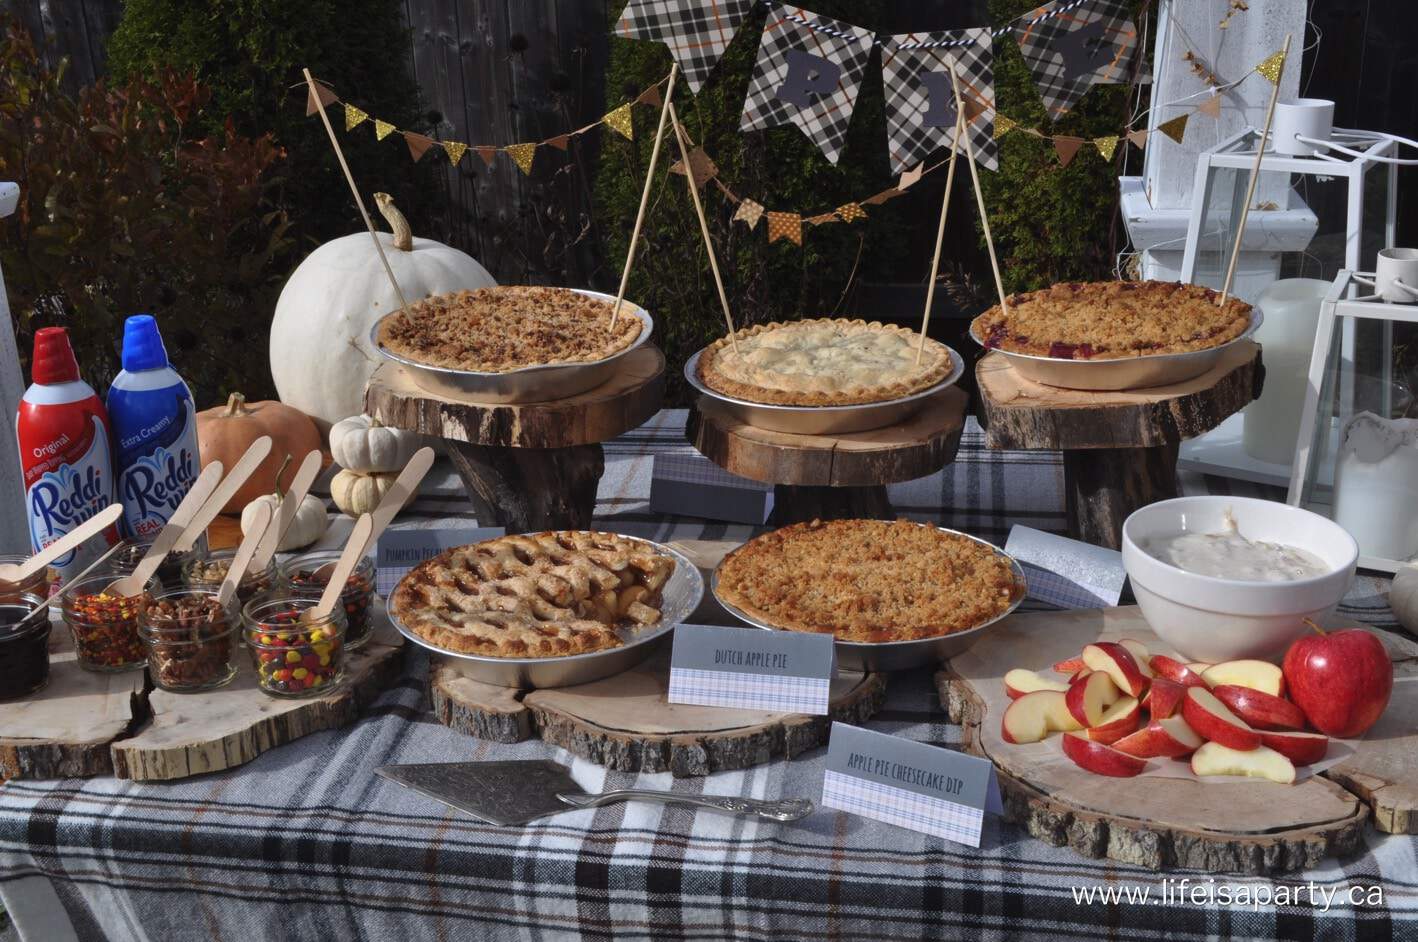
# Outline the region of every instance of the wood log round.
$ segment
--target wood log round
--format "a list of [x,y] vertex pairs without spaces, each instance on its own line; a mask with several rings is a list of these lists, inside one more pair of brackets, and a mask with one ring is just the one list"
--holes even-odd
[[663,399],[665,358],[655,346],[644,345],[623,356],[613,377],[592,390],[564,399],[532,403],[494,404],[434,394],[417,385],[408,371],[396,363],[386,363],[377,368],[366,387],[364,411],[388,426],[407,429],[453,441],[483,446],[545,449],[566,448],[603,442],[641,425],[657,412]]
[[591,526],[598,484],[604,469],[603,448],[598,444],[561,448],[510,448],[475,445],[447,439],[448,456],[465,485],[479,523],[504,527],[508,533],[534,532],[552,529],[585,529]]
[[829,717],[670,704],[667,700],[669,651],[665,651],[625,673],[581,686],[518,692],[467,678],[456,660],[434,657],[430,669],[430,695],[438,721],[464,733],[499,742],[515,742],[536,737],[611,769],[638,772],[670,772],[676,777],[692,777],[764,763],[776,756],[793,757],[825,743],[831,722],[864,723],[885,701],[886,675],[843,672],[833,681]]
[[721,404],[702,396],[690,414],[686,436],[705,456],[731,473],[765,483],[825,487],[868,487],[915,479],[936,472],[955,457],[964,423],[964,410],[969,397],[959,388],[950,387],[926,401],[920,410],[900,424],[865,431],[835,435],[804,435],[758,429],[730,415]]
[[1154,502],[1176,497],[1180,494],[1176,476],[1178,446],[1174,443],[1150,448],[1082,449],[1063,452],[1068,532],[1075,538],[1089,543],[1114,549],[1120,548],[1122,524],[1133,511]]
[[886,487],[882,485],[855,487],[823,487],[779,484],[775,486],[774,505],[770,520],[773,526],[785,526],[790,524],[815,520],[857,519],[895,519],[895,513],[890,503]]

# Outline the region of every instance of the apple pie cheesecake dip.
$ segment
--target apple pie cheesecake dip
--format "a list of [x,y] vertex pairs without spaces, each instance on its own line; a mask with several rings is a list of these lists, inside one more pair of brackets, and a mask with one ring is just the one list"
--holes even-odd
[[1210,577],[1253,582],[1284,582],[1312,578],[1329,572],[1331,568],[1315,555],[1305,550],[1281,543],[1248,539],[1240,534],[1235,520],[1229,511],[1225,514],[1223,531],[1216,533],[1185,532],[1148,540],[1142,548],[1151,556],[1187,572]]

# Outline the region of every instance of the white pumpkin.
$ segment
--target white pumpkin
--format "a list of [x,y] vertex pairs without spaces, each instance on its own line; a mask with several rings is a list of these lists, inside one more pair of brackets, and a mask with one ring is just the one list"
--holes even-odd
[[1389,604],[1399,624],[1410,632],[1418,631],[1418,566],[1411,564],[1400,566],[1395,574],[1390,589]]
[[353,517],[375,510],[383,496],[392,488],[398,473],[361,473],[342,469],[331,481],[331,495],[337,507],[344,513]]
[[[270,332],[270,369],[281,401],[316,419],[323,428],[362,410],[366,383],[381,359],[370,343],[369,334],[378,319],[399,307],[399,302],[380,261],[368,232],[359,232],[321,245],[297,267],[279,295]],[[380,232],[378,236],[400,288],[410,303],[432,295],[491,286],[497,283],[474,258],[456,249],[432,240]],[[387,197],[378,200],[387,217],[398,212],[385,210]]]
[[336,422],[331,429],[329,437],[331,453],[334,461],[344,469],[361,472],[388,472],[401,470],[421,445],[421,436],[416,433],[385,426],[376,418],[365,415],[354,415]]
[[[275,551],[283,552],[308,546],[320,538],[328,527],[328,513],[322,500],[308,494],[303,497],[287,530],[278,543]],[[273,521],[282,500],[280,494],[265,494],[247,504],[241,515],[241,528],[244,536],[249,530],[258,505],[264,503],[270,504]]]

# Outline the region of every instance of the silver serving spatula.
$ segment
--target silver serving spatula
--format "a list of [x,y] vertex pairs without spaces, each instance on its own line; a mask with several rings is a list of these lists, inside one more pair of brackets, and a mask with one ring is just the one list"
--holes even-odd
[[808,799],[767,800],[644,790],[616,790],[590,795],[576,783],[565,766],[550,760],[516,760],[508,761],[392,765],[375,769],[379,776],[448,804],[485,822],[505,826],[520,825],[555,814],[622,801],[640,800],[693,805],[738,814],[748,814],[779,822],[796,821],[813,812],[814,804]]

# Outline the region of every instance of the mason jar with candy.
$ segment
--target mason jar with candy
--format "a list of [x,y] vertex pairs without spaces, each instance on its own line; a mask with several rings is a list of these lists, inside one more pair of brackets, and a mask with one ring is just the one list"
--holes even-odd
[[146,598],[139,634],[146,647],[148,669],[154,683],[165,690],[182,692],[211,689],[229,683],[236,673],[233,657],[240,627],[237,603],[220,604],[215,590],[186,589],[160,592]]
[[[155,578],[162,589],[175,590],[184,588],[184,569],[190,562],[207,558],[207,539],[204,533],[195,543],[192,549],[181,552],[170,551],[159,566]],[[130,575],[147,555],[152,543],[151,539],[123,541],[104,567],[119,576]],[[110,575],[110,581],[117,576]]]
[[[114,572],[101,572],[65,585],[61,597],[61,612],[63,620],[73,634],[79,665],[84,669],[100,672],[116,672],[142,668],[148,656],[137,632],[146,601],[145,593],[127,597],[108,594],[105,589],[115,578]],[[155,578],[149,584],[149,591],[161,591]]]
[[46,685],[49,675],[49,658],[48,647],[51,628],[47,595],[23,594],[0,600],[0,700],[16,699],[37,691]]
[[297,698],[323,695],[343,682],[345,673],[345,613],[341,606],[335,605],[327,616],[314,617],[311,611],[319,603],[317,598],[281,592],[261,594],[243,608],[244,635],[257,673],[258,685],[263,692],[276,697]]
[[[350,650],[355,650],[367,641],[371,633],[374,596],[374,566],[371,558],[363,556],[348,578],[340,596],[339,606],[343,608],[347,627],[344,645]],[[290,560],[281,567],[281,577],[291,593],[304,597],[318,598],[327,585],[330,575],[341,554],[339,550],[308,552]]]
[[[212,552],[204,558],[195,558],[184,561],[182,570],[184,583],[187,588],[206,590],[214,593],[219,590],[228,573],[235,554],[235,549],[225,549]],[[273,556],[261,570],[250,566],[237,587],[236,598],[240,606],[244,605],[259,595],[281,587],[279,571]]]

